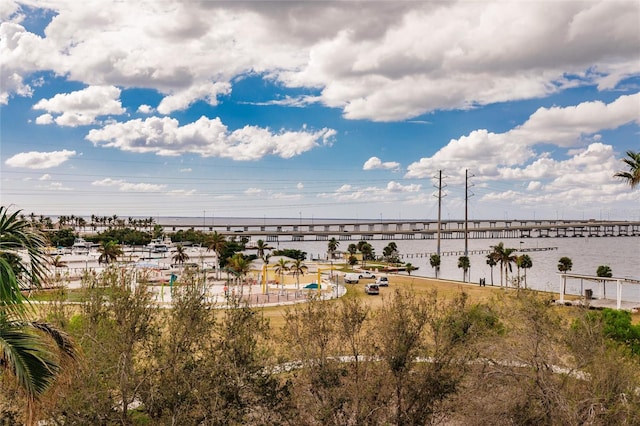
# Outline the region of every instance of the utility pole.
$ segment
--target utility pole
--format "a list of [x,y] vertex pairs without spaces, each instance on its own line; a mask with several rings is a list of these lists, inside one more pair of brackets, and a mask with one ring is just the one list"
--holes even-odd
[[464,256],[468,256],[468,200],[469,196],[468,195],[468,169],[465,169],[465,237]]
[[442,170],[439,170],[438,179],[438,186],[437,184],[438,192],[438,196],[437,194],[438,202],[437,237],[437,255],[440,256],[441,250],[441,220],[442,194],[443,185],[442,182]]
[[468,203],[469,197],[474,195],[469,193],[469,176],[467,168],[465,171],[465,244],[464,255],[468,257]]

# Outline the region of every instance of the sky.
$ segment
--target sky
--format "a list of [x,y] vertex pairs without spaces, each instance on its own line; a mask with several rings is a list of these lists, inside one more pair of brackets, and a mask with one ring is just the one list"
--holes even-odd
[[2,205],[42,215],[84,215],[290,218],[436,219],[440,192],[443,219],[464,219],[466,198],[469,219],[571,219],[640,220],[640,193],[612,176],[625,168],[625,152],[640,150],[640,1],[279,1],[152,1],[3,0],[0,4],[0,192]]

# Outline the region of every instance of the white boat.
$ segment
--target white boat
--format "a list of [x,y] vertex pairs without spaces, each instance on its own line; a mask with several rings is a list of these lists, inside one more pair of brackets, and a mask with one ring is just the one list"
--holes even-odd
[[163,239],[158,238],[152,239],[150,243],[145,247],[150,251],[156,253],[164,253],[168,252],[169,248],[172,244],[171,239],[167,237]]
[[88,242],[81,237],[77,237],[74,241],[74,243],[72,246],[72,253],[75,254],[84,254],[88,253],[93,245],[92,243]]

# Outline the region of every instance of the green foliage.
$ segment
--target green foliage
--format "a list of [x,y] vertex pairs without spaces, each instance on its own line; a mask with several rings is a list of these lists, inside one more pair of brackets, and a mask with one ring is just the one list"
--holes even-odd
[[558,262],[558,271],[563,272],[567,272],[571,270],[572,268],[572,260],[568,257],[561,257]]
[[132,245],[145,245],[151,242],[151,235],[147,232],[126,227],[124,228],[113,228],[100,232],[94,236],[87,236],[86,239],[91,242],[98,243],[105,241],[113,241],[121,244]]
[[605,309],[600,313],[604,326],[603,331],[606,336],[626,346],[636,355],[640,355],[640,325],[633,325],[632,323],[631,314],[627,311],[609,309]]
[[196,245],[200,245],[207,246],[207,241],[208,235],[203,232],[199,230],[197,231],[192,228],[187,230],[181,229],[176,232],[169,233],[169,236],[174,243],[184,243],[189,242]]
[[71,247],[73,244],[76,236],[72,228],[65,228],[63,229],[51,231],[46,234],[52,246],[57,247]]
[[611,268],[607,265],[599,265],[597,269],[596,273],[598,277],[612,277],[612,272]]
[[283,256],[302,261],[306,260],[307,256],[307,252],[302,251],[297,249],[282,249],[280,250],[274,250],[273,253],[274,256]]

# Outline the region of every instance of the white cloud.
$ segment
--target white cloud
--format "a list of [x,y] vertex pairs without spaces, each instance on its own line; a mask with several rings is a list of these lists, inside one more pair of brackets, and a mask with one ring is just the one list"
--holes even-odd
[[298,182],[296,186],[297,189],[300,190],[304,189],[304,184],[302,182]]
[[50,113],[59,114],[54,118],[55,123],[61,126],[69,126],[73,127],[77,126],[93,124],[98,116],[111,115],[119,115],[125,112],[119,100],[120,92],[118,88],[111,86],[92,86],[85,89],[65,94],[58,94],[50,99],[43,99],[36,103],[33,108],[37,110],[44,110],[49,113],[39,117],[36,121],[39,124],[49,124],[52,117]]
[[126,151],[141,153],[153,153],[163,156],[175,156],[187,153],[192,153],[207,157],[231,158],[235,160],[257,160],[268,155],[290,158],[301,154],[318,146],[330,143],[336,132],[332,129],[322,129],[316,132],[300,131],[282,131],[275,133],[266,128],[247,126],[230,132],[219,118],[209,119],[203,116],[195,122],[180,126],[177,120],[167,117],[151,117],[144,120],[137,119],[122,123],[109,124],[100,129],[94,129],[89,132],[87,139],[97,145],[116,148]]
[[143,114],[150,114],[154,112],[155,111],[154,108],[149,105],[143,104],[138,107],[137,112]]
[[379,158],[374,156],[370,158],[365,162],[363,166],[363,170],[385,169],[386,170],[396,170],[400,168],[400,164],[396,162],[382,162]]
[[[548,2],[345,2],[330,6],[322,2],[212,2],[186,3],[177,1],[149,2],[84,2],[54,1],[44,4],[56,12],[43,37],[27,32],[17,19],[0,23],[0,58],[2,67],[0,103],[7,103],[11,95],[31,96],[32,91],[26,79],[36,71],[48,71],[91,86],[143,87],[157,90],[166,96],[157,108],[163,114],[182,109],[199,99],[216,106],[219,97],[227,94],[234,79],[248,75],[263,75],[286,86],[316,89],[323,104],[342,109],[346,118],[386,121],[407,119],[434,110],[469,108],[479,105],[545,96],[571,86],[589,85],[613,89],[622,79],[640,73],[637,57],[637,18],[640,6],[637,2],[558,2],[550,16]],[[0,10],[7,17],[16,11],[14,1]]]
[[[601,130],[612,129],[631,122],[640,122],[638,107],[640,103],[640,93],[632,95],[622,96],[609,104],[597,102],[585,102],[576,106],[547,108],[540,108],[523,124],[503,133],[494,133],[483,129],[475,130],[465,136],[452,140],[431,157],[421,159],[409,165],[405,177],[410,178],[422,178],[434,176],[438,170],[446,170],[452,182],[459,182],[464,178],[464,169],[469,169],[483,179],[513,179],[517,175],[521,178],[539,179],[540,174],[556,166],[547,154],[538,154],[531,148],[540,144],[549,144],[565,147],[575,146],[584,143],[584,136],[595,135]],[[538,158],[524,168],[518,168],[534,158]],[[511,172],[506,172],[507,168],[511,168]]]
[[182,173],[187,173],[192,172],[192,169],[190,168],[185,168],[178,170]]
[[47,174],[45,174],[41,176],[38,180],[43,181],[51,180],[51,175]]
[[96,186],[105,187],[116,187],[119,191],[128,192],[154,192],[161,191],[167,186],[163,184],[135,183],[131,183],[124,180],[116,179],[106,178],[101,180],[92,182],[92,185]]
[[263,193],[263,190],[259,188],[249,188],[243,192],[246,195],[252,196],[259,195]]
[[72,157],[76,155],[76,151],[62,150],[63,151],[43,152],[32,151],[16,154],[5,161],[5,165],[12,167],[20,167],[32,169],[44,169],[56,167],[64,163]]

